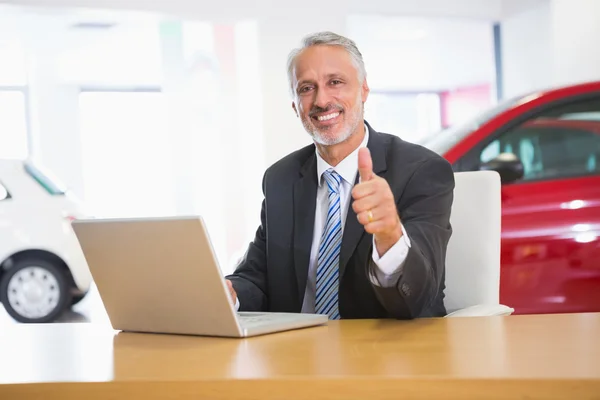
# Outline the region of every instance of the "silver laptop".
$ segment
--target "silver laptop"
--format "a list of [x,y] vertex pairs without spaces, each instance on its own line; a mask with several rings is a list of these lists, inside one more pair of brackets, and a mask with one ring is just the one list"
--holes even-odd
[[73,227],[114,330],[231,337],[246,337],[326,324],[328,320],[327,315],[294,313],[236,312],[216,257],[205,225],[201,217],[164,217],[116,219],[87,219],[73,221]]

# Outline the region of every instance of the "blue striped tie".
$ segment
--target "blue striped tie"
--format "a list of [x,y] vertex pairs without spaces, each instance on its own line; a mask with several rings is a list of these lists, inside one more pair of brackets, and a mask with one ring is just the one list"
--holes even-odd
[[329,168],[323,175],[327,184],[329,192],[328,199],[329,206],[324,230],[321,239],[318,255],[316,285],[315,311],[319,314],[328,314],[330,319],[340,319],[338,304],[339,266],[339,260],[342,237],[342,229],[340,201],[340,195],[339,191],[342,177],[333,170]]

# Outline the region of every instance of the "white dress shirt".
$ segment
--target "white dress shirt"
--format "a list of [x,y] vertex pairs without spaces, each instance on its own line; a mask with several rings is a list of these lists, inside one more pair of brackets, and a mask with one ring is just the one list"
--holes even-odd
[[[317,163],[317,177],[318,185],[316,201],[316,209],[307,283],[302,309],[302,313],[315,313],[317,258],[320,241],[327,215],[328,207],[328,187],[324,184],[322,175],[328,169],[333,168],[342,178],[340,189],[340,206],[343,233],[349,206],[352,200],[351,192],[358,172],[358,151],[360,147],[366,147],[369,139],[369,130],[365,124],[365,136],[361,145],[334,167],[330,166],[316,151]],[[382,287],[390,287],[402,273],[403,266],[410,247],[410,239],[402,226],[403,236],[380,258],[373,238],[373,247],[372,258],[376,268],[369,271],[370,279],[373,284]],[[239,300],[236,299],[235,308],[239,310]]]
[[[302,309],[303,313],[315,313],[317,257],[320,241],[327,215],[328,207],[328,186],[324,184],[322,175],[328,169],[333,168],[342,178],[340,189],[340,207],[342,223],[342,233],[344,228],[349,206],[352,200],[351,192],[358,173],[358,152],[360,147],[366,147],[369,139],[369,130],[365,124],[365,136],[361,145],[334,167],[330,166],[316,151],[317,163],[317,178],[318,184],[314,228],[309,267],[307,283]],[[375,270],[370,272],[371,283],[384,287],[391,286],[402,272],[403,265],[410,247],[410,241],[403,227],[403,235],[400,240],[381,257],[378,255],[373,238],[373,247],[372,258],[376,266]]]

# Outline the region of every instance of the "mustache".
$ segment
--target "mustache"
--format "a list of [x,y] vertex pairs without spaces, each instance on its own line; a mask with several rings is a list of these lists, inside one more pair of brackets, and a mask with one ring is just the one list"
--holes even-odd
[[325,108],[318,106],[313,106],[309,112],[309,117],[312,117],[318,114],[324,113],[332,111],[343,111],[343,107],[341,105],[337,104],[328,104]]

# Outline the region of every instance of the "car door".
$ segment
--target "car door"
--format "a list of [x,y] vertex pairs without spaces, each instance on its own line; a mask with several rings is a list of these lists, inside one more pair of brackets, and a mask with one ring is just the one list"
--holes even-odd
[[473,154],[481,164],[501,153],[514,153],[523,163],[524,175],[518,181],[502,184],[501,302],[515,308],[516,313],[547,313],[600,311],[600,99],[593,98],[548,108],[510,129],[500,129],[488,138],[484,146],[477,146]]

